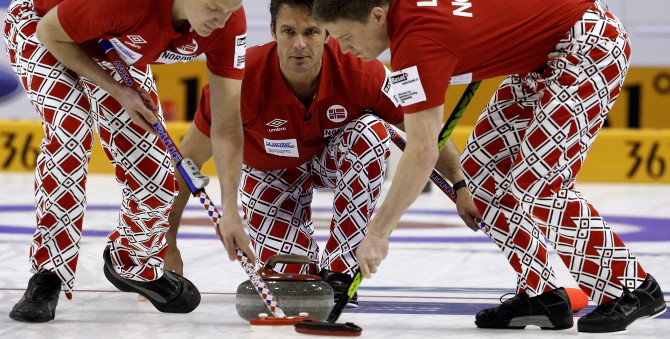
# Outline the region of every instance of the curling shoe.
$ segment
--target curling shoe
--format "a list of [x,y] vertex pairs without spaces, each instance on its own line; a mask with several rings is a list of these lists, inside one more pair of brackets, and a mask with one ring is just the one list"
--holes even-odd
[[30,279],[26,291],[21,299],[13,308],[9,315],[10,318],[18,321],[33,322],[46,322],[55,319],[55,311],[58,301],[62,283],[56,274],[49,272],[44,273],[36,273]]
[[[345,273],[339,273],[324,269],[320,270],[319,275],[322,279],[324,281],[332,287],[334,294],[334,304],[337,304],[340,299],[344,296],[346,296],[348,288],[353,278],[353,277]],[[359,308],[357,291],[350,299],[347,304],[347,308]]]
[[590,313],[582,317],[578,321],[578,331],[595,333],[618,332],[625,331],[628,325],[640,318],[655,317],[665,312],[666,308],[664,297],[659,285],[653,277],[648,274],[644,282],[636,289],[631,292],[625,288],[621,297],[609,301],[600,305]]
[[135,281],[121,277],[115,270],[111,260],[109,247],[106,248],[103,254],[104,262],[104,273],[106,278],[118,289],[125,292],[133,292],[144,296],[152,303],[157,310],[167,313],[188,313],[194,310],[199,304],[201,300],[201,296],[195,285],[187,279],[173,272],[165,271],[162,277],[153,281]]
[[477,313],[475,323],[479,328],[514,329],[522,329],[529,325],[539,326],[542,330],[559,330],[572,328],[574,321],[569,297],[563,287],[540,294],[542,295],[531,297],[524,293],[520,293],[509,299],[504,301],[500,306],[483,310]]

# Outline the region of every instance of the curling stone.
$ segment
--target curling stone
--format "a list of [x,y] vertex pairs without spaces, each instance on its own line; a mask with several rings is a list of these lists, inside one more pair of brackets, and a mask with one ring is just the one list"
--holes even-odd
[[[303,274],[287,274],[279,273],[273,270],[276,263],[301,264],[305,265],[310,263],[309,257],[296,255],[276,255],[269,258],[264,267],[258,270],[259,274],[269,288],[287,317],[293,317],[298,316],[302,313],[308,313],[309,317],[313,317],[320,321],[326,320],[334,304],[333,289],[319,277],[315,275]],[[238,286],[236,297],[236,307],[238,315],[245,320],[258,319],[260,314],[269,312],[262,299],[251,282],[247,280]]]

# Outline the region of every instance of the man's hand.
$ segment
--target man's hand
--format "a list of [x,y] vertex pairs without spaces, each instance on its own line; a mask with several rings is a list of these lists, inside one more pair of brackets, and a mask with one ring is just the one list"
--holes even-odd
[[243,224],[241,217],[236,213],[225,213],[217,229],[217,235],[223,244],[230,260],[234,262],[237,258],[236,250],[239,249],[247,255],[251,263],[255,263],[255,255],[249,244],[250,243],[249,238]]
[[482,218],[472,199],[471,195],[467,188],[463,188],[458,190],[456,204],[459,215],[466,225],[476,233],[480,228],[478,223]]
[[137,90],[124,86],[120,86],[114,96],[131,118],[132,122],[139,126],[148,132],[155,135],[156,133],[152,126],[154,124],[159,121],[158,116],[153,112],[157,112],[158,108],[151,97],[149,93],[142,89]]
[[362,275],[366,278],[371,278],[372,274],[377,272],[377,270],[383,259],[385,259],[388,253],[388,236],[379,236],[369,232],[360,243],[356,251],[357,262]]
[[249,245],[250,241],[239,213],[237,207],[243,156],[242,152],[244,145],[243,129],[240,110],[241,80],[226,78],[214,74],[208,71],[210,86],[211,134],[211,143],[215,166],[221,192],[221,207],[223,216],[217,229],[217,235],[225,247],[230,260],[234,261],[237,257],[236,252],[237,247],[244,252],[252,263],[255,263],[255,256]]
[[362,275],[367,278],[371,277],[388,253],[388,238],[391,231],[397,224],[400,218],[421,193],[437,160],[439,155],[436,143],[442,123],[443,106],[438,106],[413,114],[406,114],[404,122],[407,134],[407,144],[396,169],[393,181],[385,199],[368,225],[368,232],[357,249],[357,259]]

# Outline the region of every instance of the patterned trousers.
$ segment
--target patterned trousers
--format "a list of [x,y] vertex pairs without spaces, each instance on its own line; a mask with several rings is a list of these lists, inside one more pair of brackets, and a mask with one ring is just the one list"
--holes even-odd
[[[243,208],[259,264],[265,263],[270,256],[277,254],[293,254],[310,256],[312,263],[310,267],[294,264],[279,264],[274,267],[277,271],[287,273],[316,273],[316,266],[336,272],[353,274],[357,268],[355,250],[367,231],[367,225],[375,207],[383,185],[387,158],[390,153],[388,143],[389,137],[382,121],[374,115],[366,114],[350,122],[335,135],[321,153],[299,167],[268,171],[259,171],[244,165],[241,190]],[[311,213],[312,196],[314,188],[334,189],[333,216],[330,226],[330,233],[319,265],[319,248],[313,237],[314,229]]]
[[[72,297],[86,202],[85,194],[88,165],[96,127],[101,142],[106,154],[115,168],[116,179],[123,187],[123,195],[118,224],[109,237],[109,244],[116,269],[123,277],[135,280],[154,280],[162,276],[162,266],[166,245],[164,234],[168,228],[167,219],[176,189],[170,157],[158,139],[131,122],[130,118],[117,101],[99,87],[74,73],[58,62],[36,38],[35,30],[40,18],[35,14],[31,0],[14,0],[10,6],[4,28],[4,39],[14,72],[18,75],[28,96],[42,120],[44,135],[40,148],[35,176],[36,220],[37,224],[30,251],[30,262],[34,272],[54,271],[63,282],[63,287],[68,298]],[[153,77],[149,67],[131,67],[131,75],[158,101]],[[121,80],[108,63],[101,64],[116,80]]]
[[600,8],[598,1],[566,35],[557,46],[558,57],[550,60],[542,72],[512,75],[505,79],[481,115],[468,141],[461,160],[473,196],[494,241],[500,247],[517,274],[518,291],[534,296],[558,287],[548,256],[545,238],[549,241],[582,289],[599,304],[620,296],[624,287],[633,290],[646,278],[646,274],[635,257],[606,223],[595,208],[574,186],[576,177],[622,86],[629,64],[630,46],[625,30],[616,17]]

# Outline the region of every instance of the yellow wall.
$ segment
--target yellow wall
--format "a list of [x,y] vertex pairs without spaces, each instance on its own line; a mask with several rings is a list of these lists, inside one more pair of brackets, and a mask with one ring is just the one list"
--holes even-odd
[[[33,171],[36,163],[36,158],[39,153],[39,146],[43,133],[40,123],[37,121],[19,120],[21,121],[5,120],[0,120],[0,172],[4,171],[19,172]],[[113,168],[106,156],[99,142],[96,140],[92,153],[89,168],[89,172],[94,173],[114,173]],[[171,137],[178,143],[184,136],[190,124],[185,122],[172,122],[168,124],[168,129]],[[215,175],[214,164],[210,161],[204,167],[203,172],[209,175]]]
[[[166,115],[166,119],[171,120],[183,121],[186,117],[188,99],[198,101],[201,89],[207,82],[207,70],[204,61],[196,61],[187,63],[177,63],[165,65],[152,65],[152,69],[156,80],[158,92]],[[188,93],[188,83],[193,83],[197,83],[197,88],[194,92]],[[173,111],[174,117],[170,117],[170,111]],[[189,95],[195,95],[195,98],[189,98]]]
[[[603,130],[593,148],[579,177],[579,181],[606,182],[655,182],[670,183],[670,118],[670,68],[634,68],[629,71],[625,87],[608,118],[609,127]],[[174,121],[169,124],[170,133],[175,140],[181,140],[187,129],[189,123],[183,122],[186,117],[188,102],[197,103],[201,87],[207,82],[205,63],[197,62],[152,66],[166,115]],[[0,121],[0,171],[33,171],[42,133],[39,121]],[[454,138],[460,147],[464,144],[472,126],[502,79],[498,78],[483,82],[454,134]],[[90,165],[90,171],[94,173],[112,173],[112,168],[97,142]],[[446,94],[445,117],[448,115],[466,86],[460,85],[449,89]],[[639,112],[639,129],[627,129],[635,112]],[[214,168],[210,161],[202,172],[214,176]]]
[[[630,127],[639,128],[670,128],[670,87],[670,69],[664,68],[635,68],[630,70],[623,89],[608,117],[609,127],[624,128]],[[462,125],[474,125],[478,116],[494,93],[503,78],[497,78],[484,81],[475,96],[461,122]],[[445,117],[449,114],[451,110],[460,97],[466,85],[460,85],[448,90],[446,94]],[[639,116],[637,125],[630,122],[635,116]]]
[[[607,129],[602,131],[596,141],[578,178],[581,182],[670,183],[670,130],[641,130]],[[36,121],[0,121],[0,171],[33,172],[42,134],[40,123]],[[90,173],[113,173],[112,168],[97,141],[90,164]],[[180,140],[187,131],[188,123],[174,122],[167,125],[173,139]],[[471,129],[468,127],[458,126],[454,132],[454,139],[459,148],[463,147]],[[214,168],[210,160],[202,171],[208,175],[214,175]]]
[[[670,72],[670,68],[632,68],[627,76],[624,89],[609,115],[608,120],[610,127],[624,128],[629,127],[652,128],[670,128]],[[157,79],[158,89],[163,102],[170,101],[173,105],[164,105],[164,109],[169,106],[174,107],[175,120],[183,120],[186,116],[187,88],[186,83],[190,81],[197,81],[199,89],[207,82],[204,62],[192,62],[151,66]],[[503,78],[496,78],[484,81],[476,94],[460,124],[461,126],[474,125],[478,116]],[[446,94],[445,117],[449,114],[459,97],[465,86],[460,84],[448,90]],[[639,115],[639,126],[630,126],[629,119],[636,111]],[[196,96],[190,100],[197,100],[200,93],[198,89],[190,94]]]

